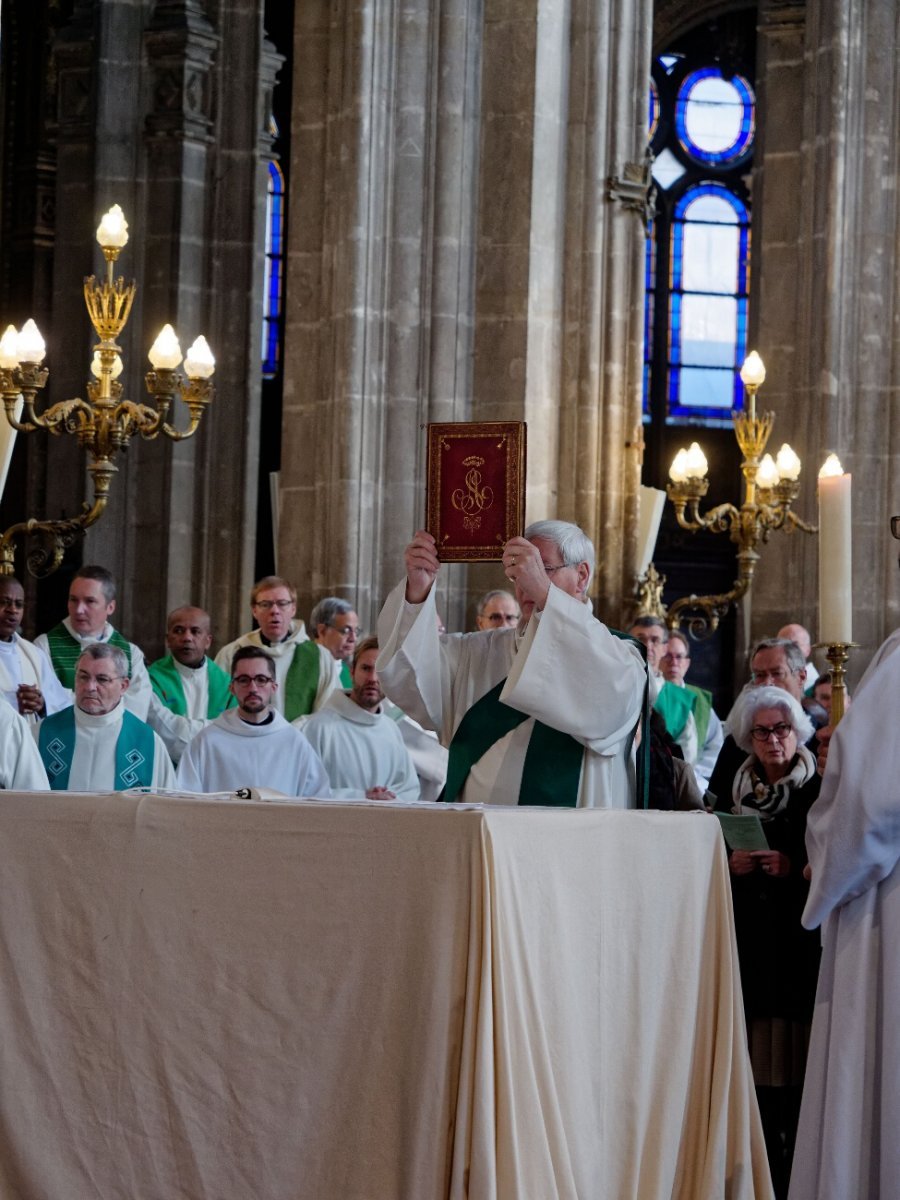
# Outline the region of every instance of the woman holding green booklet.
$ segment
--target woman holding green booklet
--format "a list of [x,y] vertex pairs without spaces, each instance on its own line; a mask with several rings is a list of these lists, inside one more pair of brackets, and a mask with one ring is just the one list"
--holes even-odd
[[766,849],[733,849],[729,855],[736,930],[751,1059],[776,1196],[786,1196],[798,1114],[819,963],[819,938],[802,928],[800,920],[807,894],[805,834],[807,812],[818,794],[820,782],[814,757],[804,745],[814,729],[800,704],[784,689],[766,686],[748,689],[729,718],[729,731],[748,756],[735,773],[730,797],[719,802],[727,813],[756,818]]

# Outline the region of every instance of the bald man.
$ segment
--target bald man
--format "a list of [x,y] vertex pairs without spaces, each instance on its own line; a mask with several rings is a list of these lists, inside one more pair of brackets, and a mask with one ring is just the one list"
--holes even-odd
[[811,651],[811,639],[808,630],[803,626],[797,623],[788,623],[777,632],[777,637],[792,641],[800,650],[805,660],[806,672],[804,683],[805,695],[810,696],[820,673],[810,659]]
[[166,642],[169,653],[148,667],[153,690],[147,721],[163,740],[173,762],[177,765],[186,746],[197,733],[222,712],[237,703],[230,689],[230,677],[207,656],[212,640],[210,616],[203,609],[188,605],[174,609],[168,616]]

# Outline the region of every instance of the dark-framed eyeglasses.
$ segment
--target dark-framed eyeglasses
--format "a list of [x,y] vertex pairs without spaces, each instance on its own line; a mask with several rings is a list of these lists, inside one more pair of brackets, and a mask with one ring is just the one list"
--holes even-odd
[[331,628],[333,629],[344,637],[349,637],[358,638],[361,629],[357,626],[345,625],[341,626],[337,625],[332,625]]
[[784,723],[780,723],[770,727],[761,725],[753,726],[750,731],[753,740],[764,743],[769,741],[774,736],[779,742],[784,741],[794,732],[793,728],[790,724]]
[[243,688],[247,687],[253,684],[258,687],[263,687],[267,685],[272,685],[276,682],[274,678],[268,675],[258,674],[252,676],[244,674],[233,677],[232,682],[236,685]]

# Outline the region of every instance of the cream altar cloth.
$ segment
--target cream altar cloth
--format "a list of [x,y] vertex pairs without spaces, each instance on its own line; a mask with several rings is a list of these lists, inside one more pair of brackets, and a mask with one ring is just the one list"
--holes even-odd
[[18,794],[0,793],[0,1195],[25,1200],[94,1196],[116,1200],[429,1200],[433,1198],[568,1200],[738,1200],[771,1196],[746,1049],[724,850],[717,822],[709,816],[586,810],[492,809],[312,802],[264,804],[124,795]]

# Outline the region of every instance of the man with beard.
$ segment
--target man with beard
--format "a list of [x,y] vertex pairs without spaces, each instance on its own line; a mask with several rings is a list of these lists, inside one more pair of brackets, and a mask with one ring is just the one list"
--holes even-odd
[[221,648],[215,659],[216,665],[230,675],[234,652],[243,647],[263,649],[275,664],[277,687],[270,698],[273,708],[291,721],[302,715],[317,711],[339,684],[339,666],[326,647],[310,641],[304,622],[296,619],[296,589],[286,580],[278,576],[266,576],[258,581],[251,591],[251,612],[259,627]]
[[212,642],[210,616],[203,610],[193,606],[183,606],[172,611],[168,616],[166,642],[170,653],[148,666],[154,695],[151,699],[148,721],[165,743],[176,766],[191,739],[224,710],[235,706],[236,700],[231,692],[229,676],[206,655]]
[[321,758],[331,781],[334,795],[351,797],[364,795],[374,800],[418,800],[420,792],[417,776],[397,724],[383,709],[384,694],[377,671],[378,643],[375,637],[360,642],[353,657],[350,690],[334,692],[324,708],[307,720],[303,726],[303,731]]
[[24,590],[21,583],[12,576],[0,577],[0,692],[14,710],[24,717],[35,720],[71,705],[71,697],[59,682],[45,653],[19,635],[18,630],[24,608]]
[[263,650],[248,646],[236,650],[232,662],[231,689],[238,706],[224,711],[193,739],[182,756],[177,773],[178,785],[185,790],[197,792],[230,792],[246,788],[268,788],[287,795],[326,798],[331,795],[328,778],[319,758],[299,729],[295,728],[273,707],[272,700],[278,688],[273,657]]

